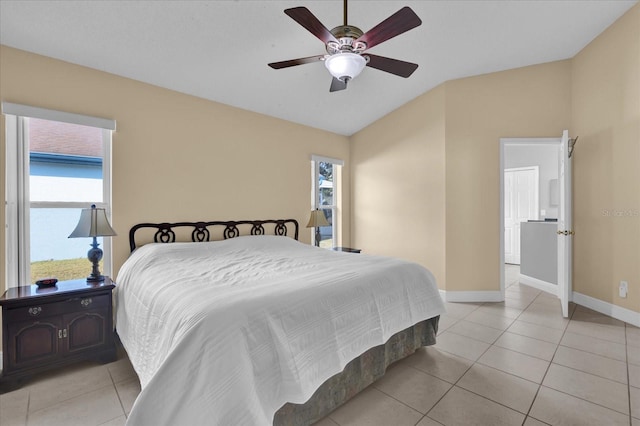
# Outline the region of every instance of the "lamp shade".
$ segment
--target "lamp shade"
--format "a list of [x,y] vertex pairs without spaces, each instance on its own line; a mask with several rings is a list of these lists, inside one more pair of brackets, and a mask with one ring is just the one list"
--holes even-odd
[[308,224],[305,226],[308,228],[315,227],[330,226],[325,216],[323,211],[317,209],[311,211],[310,218]]
[[349,52],[345,52],[343,53],[337,53],[330,56],[325,60],[325,65],[333,77],[334,77],[343,81],[352,79],[359,75],[366,65],[366,59],[362,56],[358,54]]
[[115,236],[117,235],[109,223],[106,214],[106,210],[102,208],[97,208],[93,205],[87,209],[82,209],[79,221],[75,229],[69,236],[69,238],[89,237],[108,236]]

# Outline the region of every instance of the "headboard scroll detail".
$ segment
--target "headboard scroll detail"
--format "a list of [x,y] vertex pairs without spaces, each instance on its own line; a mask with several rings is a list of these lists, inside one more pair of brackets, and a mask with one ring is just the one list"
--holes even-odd
[[[229,221],[192,222],[162,223],[143,223],[135,225],[130,229],[129,236],[130,248],[132,252],[136,249],[136,232],[145,228],[150,228],[155,229],[153,236],[153,242],[158,243],[171,243],[176,242],[176,234],[175,230],[179,228],[192,228],[190,236],[192,242],[206,242],[211,240],[211,230],[217,227],[223,227],[222,236],[225,239],[238,237],[242,235],[246,227],[250,225],[249,235],[266,235],[268,231],[273,230],[273,235],[283,236],[287,236],[289,232],[289,224],[293,229],[294,233],[293,238],[298,240],[299,227],[298,222],[294,219],[278,219],[274,220],[251,220]],[[266,231],[265,225],[273,225],[268,227]]]

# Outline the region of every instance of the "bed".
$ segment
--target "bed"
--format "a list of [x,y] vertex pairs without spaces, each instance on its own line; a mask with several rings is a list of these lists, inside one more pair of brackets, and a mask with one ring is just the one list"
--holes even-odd
[[298,222],[283,220],[146,223],[132,227],[129,234],[132,254],[119,271],[115,293],[117,332],[140,380],[142,389],[128,418],[127,425],[306,425],[321,419],[381,376],[389,364],[411,354],[419,347],[435,343],[439,315],[445,311],[431,272],[416,264],[396,259],[325,250],[298,242]]

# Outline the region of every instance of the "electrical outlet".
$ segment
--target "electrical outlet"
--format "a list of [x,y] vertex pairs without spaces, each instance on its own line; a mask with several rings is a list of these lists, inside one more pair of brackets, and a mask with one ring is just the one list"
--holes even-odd
[[625,281],[620,281],[619,288],[619,295],[621,298],[625,298],[627,297],[628,287],[628,283]]

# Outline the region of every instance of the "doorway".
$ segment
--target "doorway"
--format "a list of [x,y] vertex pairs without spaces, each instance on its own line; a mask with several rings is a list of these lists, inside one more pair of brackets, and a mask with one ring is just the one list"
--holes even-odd
[[[511,138],[500,140],[500,286],[501,292],[504,296],[506,275],[512,275],[520,263],[520,227],[522,222],[535,221],[555,221],[558,216],[557,189],[561,138]],[[505,266],[509,264],[514,266],[506,273]],[[535,178],[533,170],[538,170]]]

